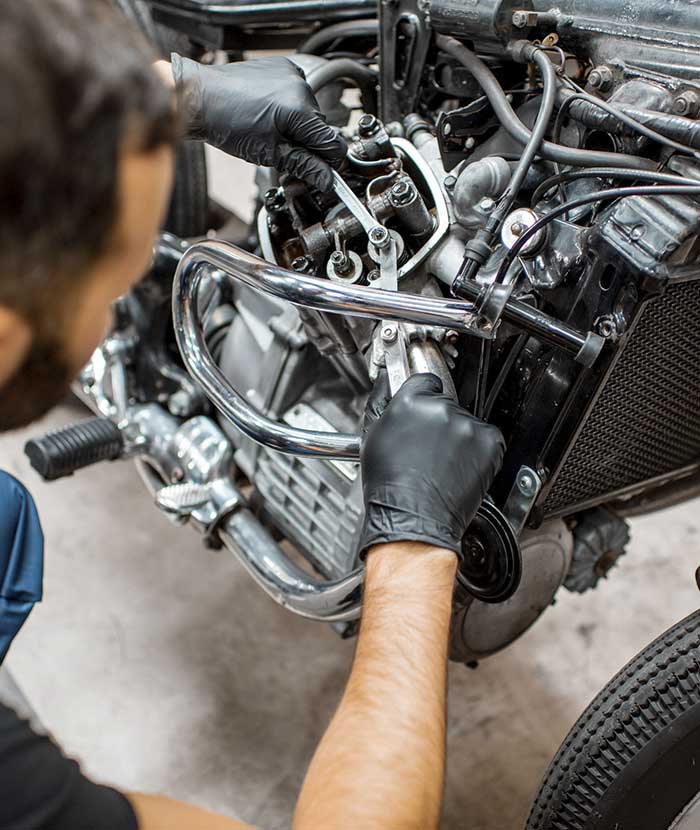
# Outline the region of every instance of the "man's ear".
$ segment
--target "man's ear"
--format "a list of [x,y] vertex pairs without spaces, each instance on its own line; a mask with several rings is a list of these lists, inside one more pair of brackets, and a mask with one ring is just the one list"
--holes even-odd
[[10,308],[0,305],[0,395],[2,386],[9,380],[19,367],[29,351],[31,345],[32,335],[31,329],[27,322],[18,314]]

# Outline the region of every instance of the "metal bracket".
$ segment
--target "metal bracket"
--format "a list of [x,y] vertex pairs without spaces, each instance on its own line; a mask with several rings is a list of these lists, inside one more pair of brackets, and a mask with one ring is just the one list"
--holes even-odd
[[542,487],[542,481],[536,472],[527,466],[522,466],[517,475],[515,481],[508,497],[503,511],[515,533],[519,536],[523,529]]
[[389,383],[391,395],[395,395],[410,375],[410,370],[405,333],[400,325],[387,320],[381,327],[381,336],[384,350],[385,362]]

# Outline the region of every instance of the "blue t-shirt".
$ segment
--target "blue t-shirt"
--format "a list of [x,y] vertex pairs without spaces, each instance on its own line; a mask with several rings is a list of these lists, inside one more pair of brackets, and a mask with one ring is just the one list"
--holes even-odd
[[6,655],[11,643],[27,618],[33,607],[42,597],[44,538],[34,500],[24,486],[8,473],[0,471],[0,664]]

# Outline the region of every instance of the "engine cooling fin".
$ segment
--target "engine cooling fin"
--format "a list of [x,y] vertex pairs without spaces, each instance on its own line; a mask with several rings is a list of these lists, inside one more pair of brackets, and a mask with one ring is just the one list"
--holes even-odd
[[638,485],[700,463],[700,364],[700,280],[669,286],[664,295],[648,304],[582,430],[544,505],[545,515],[563,515],[575,512],[582,507],[604,502]]

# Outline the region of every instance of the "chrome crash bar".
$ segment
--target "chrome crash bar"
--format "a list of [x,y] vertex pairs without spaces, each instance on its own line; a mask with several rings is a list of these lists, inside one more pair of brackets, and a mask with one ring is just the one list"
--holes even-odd
[[[208,241],[194,245],[183,256],[176,272],[173,289],[173,317],[177,342],[187,368],[219,411],[249,438],[272,449],[289,454],[340,459],[359,458],[360,440],[358,435],[299,429],[270,419],[250,404],[230,384],[216,365],[207,348],[197,300],[199,288],[206,270],[216,269],[248,286],[296,305],[328,312],[377,320],[441,327],[482,337],[493,337],[493,327],[480,328],[478,319],[485,310],[481,298],[470,301],[440,298],[340,283],[306,276],[265,261],[230,244],[219,241]],[[573,353],[587,366],[596,359],[603,341],[596,335],[580,333],[522,303],[505,300],[500,311],[504,319]]]
[[266,262],[230,244],[215,241],[197,244],[187,251],[180,262],[175,278],[173,297],[173,314],[176,339],[187,368],[219,411],[250,439],[276,450],[290,454],[342,459],[359,458],[360,440],[358,435],[298,429],[272,420],[248,403],[230,384],[215,364],[206,346],[197,303],[198,290],[206,268],[215,268],[251,287],[295,304],[324,311],[368,318],[443,327],[462,332],[472,331],[475,308],[473,303],[341,284],[305,276]]

